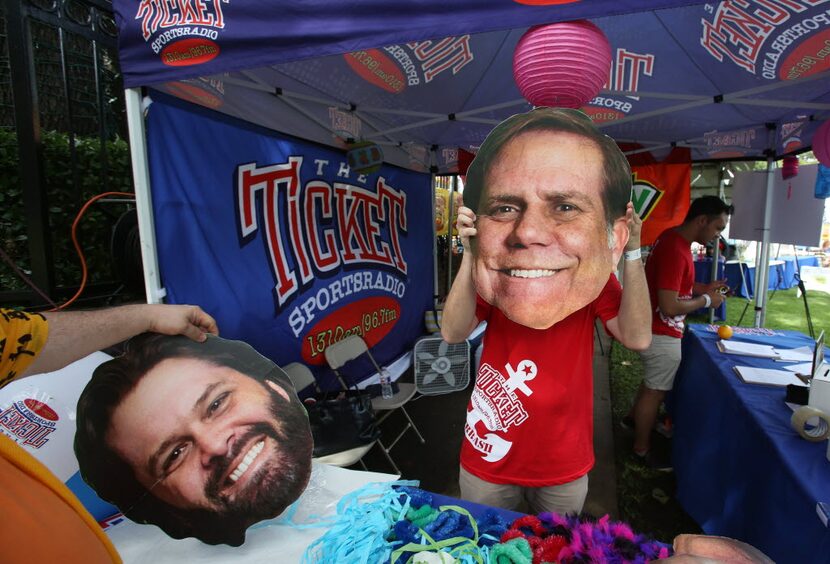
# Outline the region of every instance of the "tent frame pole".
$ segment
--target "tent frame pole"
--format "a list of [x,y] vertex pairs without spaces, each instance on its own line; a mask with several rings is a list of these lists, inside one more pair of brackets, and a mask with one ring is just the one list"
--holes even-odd
[[158,263],[157,243],[155,234],[146,139],[146,133],[142,108],[142,96],[140,87],[125,89],[125,102],[128,125],[128,131],[140,240],[147,303],[153,304],[162,303],[167,291],[161,285]]
[[448,236],[447,271],[447,293],[448,295],[453,281],[453,267],[452,269],[454,244],[453,237],[454,225],[452,221],[455,210],[454,211],[455,194],[458,190],[458,174],[453,174],[451,181],[451,190],[447,207],[448,211]]
[[[433,245],[433,310],[437,311],[439,299],[438,254],[436,219],[436,175],[433,171],[430,175],[431,206],[432,210],[432,229],[433,235],[432,239]],[[436,313],[436,323],[438,322]]]
[[770,231],[772,215],[775,165],[775,159],[768,155],[766,172],[767,176],[766,189],[760,258],[756,262],[756,272],[754,292],[755,296],[755,318],[754,327],[759,328],[764,326],[765,320],[768,279],[770,246]]

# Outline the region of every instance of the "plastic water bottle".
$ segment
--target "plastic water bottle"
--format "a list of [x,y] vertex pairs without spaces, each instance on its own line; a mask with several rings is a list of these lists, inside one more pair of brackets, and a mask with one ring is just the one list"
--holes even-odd
[[379,374],[381,389],[382,399],[388,399],[392,398],[394,394],[391,382],[391,377],[387,369],[383,367]]

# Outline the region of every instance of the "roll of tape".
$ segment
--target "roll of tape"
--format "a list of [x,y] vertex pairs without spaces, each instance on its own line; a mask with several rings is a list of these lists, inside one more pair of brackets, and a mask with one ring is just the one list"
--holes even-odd
[[[800,406],[793,414],[791,418],[791,425],[796,432],[803,438],[811,442],[818,442],[827,439],[830,435],[830,416],[817,408],[809,406]],[[806,422],[813,417],[818,417],[818,424],[810,429],[805,428]]]

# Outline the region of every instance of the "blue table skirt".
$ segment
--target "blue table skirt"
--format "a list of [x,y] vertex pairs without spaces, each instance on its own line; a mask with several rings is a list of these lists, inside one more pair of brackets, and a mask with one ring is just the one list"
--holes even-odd
[[[673,462],[677,479],[677,497],[685,509],[707,533],[737,538],[756,546],[778,563],[830,562],[830,529],[825,528],[816,514],[816,501],[830,502],[830,461],[826,459],[827,443],[810,443],[800,438],[790,427],[791,410],[784,404],[785,388],[744,384],[734,372],[734,365],[781,368],[782,364],[767,359],[721,354],[716,347],[717,336],[704,325],[691,325],[683,340],[683,359],[675,383],[671,407],[674,420]],[[775,331],[780,335],[772,337],[737,335],[732,339],[791,348],[813,343],[809,337],[795,331]]]
[[[768,290],[787,289],[797,286],[797,280],[798,267],[807,266],[819,266],[819,259],[815,256],[798,256],[796,265],[796,256],[782,256],[771,260],[768,279]],[[754,297],[755,271],[755,266],[735,261],[728,261],[725,268],[725,276],[734,295],[745,297]],[[744,271],[744,279],[741,278],[741,266]]]
[[[787,288],[791,288],[797,286],[798,280],[797,278],[798,270],[795,256],[782,256],[777,258],[784,261],[783,272],[782,287]],[[798,267],[809,266],[820,266],[819,257],[815,256],[797,256]]]

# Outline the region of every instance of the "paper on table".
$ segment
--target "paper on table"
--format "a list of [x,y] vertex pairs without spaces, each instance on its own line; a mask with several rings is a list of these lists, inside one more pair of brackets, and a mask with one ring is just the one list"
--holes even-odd
[[807,376],[811,376],[812,368],[812,362],[804,362],[802,363],[795,364],[784,366],[782,366],[783,369],[799,374]]
[[759,384],[781,386],[785,386],[789,384],[803,386],[807,385],[793,373],[785,370],[768,369],[745,366],[735,366],[734,370],[744,382],[752,384]]
[[767,358],[778,358],[778,354],[774,348],[770,345],[764,345],[734,341],[718,340],[717,345],[719,350],[724,353]]
[[778,361],[800,362],[811,361],[813,357],[813,350],[809,347],[803,346],[793,349],[784,349],[775,347],[774,349],[778,356]]

